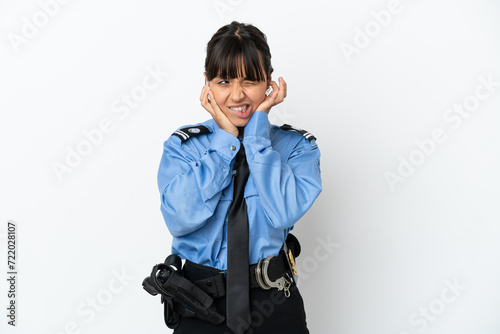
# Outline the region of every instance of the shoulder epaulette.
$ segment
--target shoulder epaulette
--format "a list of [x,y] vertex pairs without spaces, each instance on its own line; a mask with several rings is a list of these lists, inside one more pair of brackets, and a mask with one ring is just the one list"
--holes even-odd
[[176,131],[172,134],[178,137],[183,141],[184,141],[192,137],[202,134],[210,133],[211,131],[208,127],[201,125],[197,125],[199,126],[192,126],[181,128]]
[[288,124],[284,124],[280,127],[282,130],[293,131],[303,135],[304,137],[310,141],[314,139],[316,140],[316,137],[307,131],[299,128],[294,127]]

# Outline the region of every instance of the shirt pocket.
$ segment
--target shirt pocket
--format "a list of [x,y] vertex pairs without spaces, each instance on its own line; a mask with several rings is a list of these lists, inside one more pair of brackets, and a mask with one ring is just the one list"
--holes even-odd
[[244,194],[245,199],[246,199],[253,196],[257,196],[259,195],[252,177],[251,178],[251,174],[248,179],[245,187]]
[[231,183],[231,185],[227,187],[222,191],[220,199],[218,204],[216,208],[215,216],[217,220],[224,220],[227,213],[229,207],[233,199],[233,188],[232,190],[233,185]]

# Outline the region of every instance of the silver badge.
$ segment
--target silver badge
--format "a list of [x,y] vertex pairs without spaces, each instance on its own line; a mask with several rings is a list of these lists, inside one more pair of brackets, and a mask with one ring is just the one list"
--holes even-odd
[[190,128],[189,127],[188,132],[195,134],[200,133],[201,130],[198,128]]

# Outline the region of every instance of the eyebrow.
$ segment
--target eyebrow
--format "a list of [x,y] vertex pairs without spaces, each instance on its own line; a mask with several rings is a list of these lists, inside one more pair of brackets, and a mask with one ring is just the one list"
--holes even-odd
[[[248,77],[245,77],[241,79],[244,81],[259,81],[257,80],[252,80],[252,79]],[[227,80],[236,79],[238,78],[223,78],[219,76],[215,77],[223,80]]]

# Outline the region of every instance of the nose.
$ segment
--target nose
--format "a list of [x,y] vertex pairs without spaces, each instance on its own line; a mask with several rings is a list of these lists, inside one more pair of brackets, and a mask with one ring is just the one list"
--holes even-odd
[[239,101],[243,99],[244,99],[245,95],[242,87],[241,84],[237,83],[233,85],[231,92],[231,99],[234,101]]

